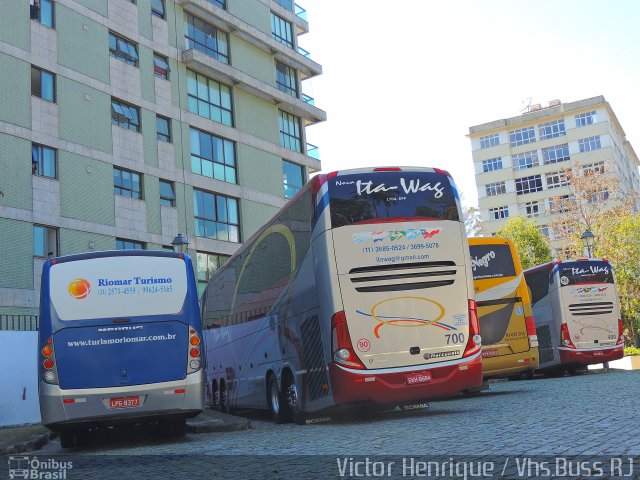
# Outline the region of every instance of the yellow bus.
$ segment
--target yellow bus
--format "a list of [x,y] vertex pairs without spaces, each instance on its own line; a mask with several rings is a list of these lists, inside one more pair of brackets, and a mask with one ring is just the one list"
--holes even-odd
[[520,261],[514,244],[509,239],[494,237],[468,238],[475,294],[482,338],[483,375],[485,379],[490,378],[520,376],[523,372],[531,377],[539,365],[538,343],[531,302]]

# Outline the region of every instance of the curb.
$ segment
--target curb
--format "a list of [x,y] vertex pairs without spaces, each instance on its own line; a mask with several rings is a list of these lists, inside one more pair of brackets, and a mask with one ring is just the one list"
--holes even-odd
[[47,444],[56,436],[52,431],[48,433],[39,435],[34,435],[32,441],[20,443],[0,449],[0,455],[7,455],[19,453],[35,451],[40,449]]
[[187,422],[187,432],[192,434],[213,433],[228,432],[252,429],[250,420],[243,419],[240,421],[229,423],[218,421]]

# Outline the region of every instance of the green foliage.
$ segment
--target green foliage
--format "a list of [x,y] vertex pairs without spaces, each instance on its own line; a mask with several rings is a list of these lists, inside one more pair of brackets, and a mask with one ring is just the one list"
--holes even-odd
[[595,251],[596,257],[607,258],[613,266],[620,302],[621,312],[627,328],[633,329],[635,319],[640,317],[640,215],[632,211],[626,211],[619,208],[614,214],[608,215],[601,219],[598,225],[594,228],[597,240]]
[[551,256],[550,247],[546,238],[540,231],[535,222],[522,216],[515,216],[507,219],[496,233],[497,237],[504,237],[513,241],[517,249],[518,253],[523,269],[525,269],[551,261]]
[[635,356],[640,355],[640,348],[632,347],[625,347],[624,350],[624,355],[627,356]]

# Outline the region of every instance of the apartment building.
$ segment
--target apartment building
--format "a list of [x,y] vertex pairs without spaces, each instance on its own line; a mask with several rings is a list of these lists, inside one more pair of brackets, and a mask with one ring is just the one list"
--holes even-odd
[[631,191],[640,192],[639,160],[610,105],[602,96],[562,104],[559,100],[550,101],[544,108],[539,104],[532,105],[521,115],[470,127],[469,132],[481,218],[486,235],[494,234],[509,216],[523,215],[534,219],[555,248],[561,248],[549,227],[555,209],[554,202],[570,195],[566,170],[577,165],[584,170],[602,170],[606,164],[609,173],[618,177],[623,195]]
[[307,144],[305,127],[326,120],[326,115],[305,92],[304,81],[322,73],[322,68],[297,42],[309,29],[305,10],[288,0],[13,0],[4,2],[0,23],[0,234],[0,328],[16,328],[37,314],[41,266],[47,257],[111,249],[164,249],[179,232],[188,237],[188,251],[195,260],[199,287],[203,289],[209,276],[304,184],[310,172],[321,169],[317,147]]

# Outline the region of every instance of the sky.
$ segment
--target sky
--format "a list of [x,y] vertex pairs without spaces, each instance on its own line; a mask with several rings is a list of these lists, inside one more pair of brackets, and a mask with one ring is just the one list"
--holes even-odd
[[557,99],[566,102],[602,95],[611,105],[636,152],[640,153],[640,2],[636,0],[395,0],[296,0],[307,11],[310,32],[298,38],[299,42],[323,68],[323,75],[303,81],[303,92],[315,97],[315,105],[327,112],[328,121],[307,127],[307,141],[319,147],[322,171],[371,166],[417,165],[447,169],[453,176],[467,206],[478,204],[468,131],[470,126],[519,115],[528,103],[547,105],[549,100]]

